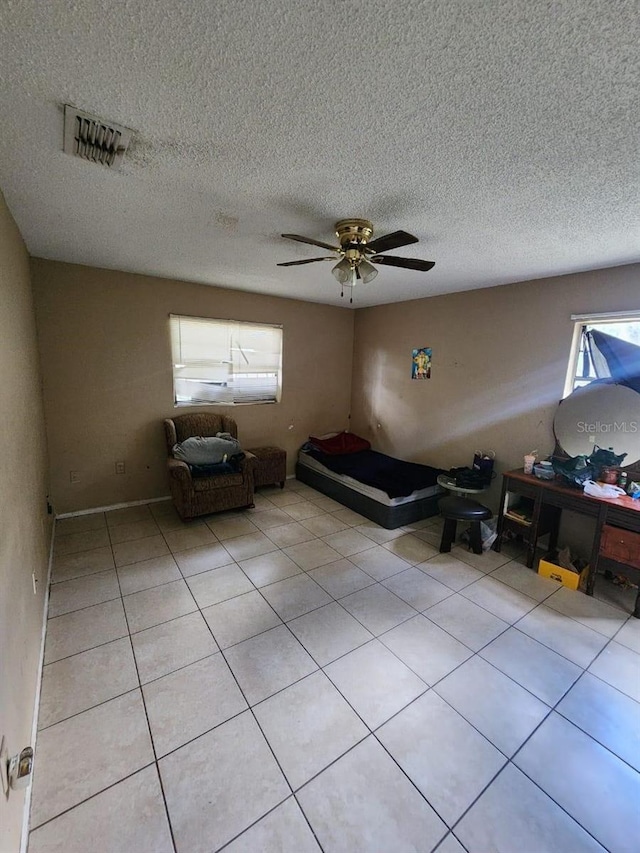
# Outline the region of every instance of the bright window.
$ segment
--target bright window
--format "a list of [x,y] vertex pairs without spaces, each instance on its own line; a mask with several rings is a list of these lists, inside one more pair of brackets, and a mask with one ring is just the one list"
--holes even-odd
[[282,327],[228,320],[210,319],[170,315],[174,387],[174,401],[176,406],[216,404],[232,405],[237,404],[279,402],[281,392],[282,352]]
[[638,348],[640,355],[640,313],[619,313],[615,314],[587,315],[572,318],[575,322],[573,343],[566,383],[564,397],[578,388],[588,385],[597,378],[607,378],[612,376],[611,364],[607,360],[610,350],[606,345],[606,340],[616,349],[616,342],[620,342],[617,346],[624,348],[623,353],[628,356],[634,350],[626,348],[625,344]]

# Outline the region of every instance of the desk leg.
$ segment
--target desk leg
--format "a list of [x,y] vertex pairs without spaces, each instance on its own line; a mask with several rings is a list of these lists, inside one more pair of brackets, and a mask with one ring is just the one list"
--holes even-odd
[[549,550],[554,552],[557,548],[562,511],[560,508],[557,508],[555,516],[550,533],[549,544]]
[[596,579],[600,546],[602,534],[602,530],[606,520],[607,510],[607,505],[603,504],[599,510],[596,525],[596,530],[594,538],[590,560],[590,564],[589,573],[587,579],[586,590],[586,594],[592,596]]
[[542,509],[542,497],[543,493],[540,489],[535,499],[531,526],[529,532],[527,554],[526,564],[528,568],[533,568],[538,537],[538,531],[541,511]]
[[504,507],[508,485],[507,477],[503,476],[501,494],[498,511],[497,528],[496,526],[497,535],[493,547],[493,551],[500,553],[502,541],[502,535],[504,523]]

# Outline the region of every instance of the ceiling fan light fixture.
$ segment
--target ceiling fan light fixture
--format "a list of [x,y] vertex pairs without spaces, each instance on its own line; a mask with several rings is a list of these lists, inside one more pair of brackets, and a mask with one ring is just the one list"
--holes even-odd
[[351,281],[352,274],[352,266],[350,261],[346,258],[342,258],[332,269],[332,274],[340,284],[344,285]]
[[[321,247],[339,255],[340,259],[332,269],[332,274],[341,287],[341,296],[344,296],[344,286],[352,289],[359,283],[367,284],[376,278],[378,270],[373,264],[383,264],[404,269],[427,272],[435,265],[434,261],[386,255],[387,251],[418,242],[418,238],[402,230],[395,231],[372,240],[373,226],[369,220],[359,219],[345,219],[337,222],[335,227],[340,246],[333,246],[325,242],[295,234],[281,234],[283,238]],[[278,266],[287,267],[334,259],[330,256],[324,256],[279,263]]]
[[358,266],[361,279],[365,284],[373,281],[378,274],[378,270],[368,261],[363,258],[360,262]]

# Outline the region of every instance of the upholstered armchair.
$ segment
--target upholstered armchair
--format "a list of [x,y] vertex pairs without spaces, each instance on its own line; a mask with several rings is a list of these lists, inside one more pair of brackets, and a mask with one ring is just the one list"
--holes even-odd
[[189,465],[173,457],[172,450],[175,444],[193,436],[214,436],[219,432],[227,432],[237,439],[237,426],[234,420],[224,415],[203,413],[180,415],[164,421],[164,425],[168,456],[167,460],[171,494],[176,508],[181,518],[186,519],[230,509],[253,506],[255,457],[248,452],[240,464],[240,472],[219,474],[206,477],[192,477]]

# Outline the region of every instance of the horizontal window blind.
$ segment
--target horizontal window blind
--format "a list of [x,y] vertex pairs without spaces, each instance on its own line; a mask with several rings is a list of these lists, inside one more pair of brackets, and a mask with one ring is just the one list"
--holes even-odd
[[170,315],[175,405],[226,404],[277,402],[281,397],[282,327],[227,320],[209,319]]

